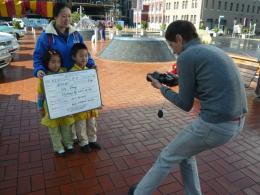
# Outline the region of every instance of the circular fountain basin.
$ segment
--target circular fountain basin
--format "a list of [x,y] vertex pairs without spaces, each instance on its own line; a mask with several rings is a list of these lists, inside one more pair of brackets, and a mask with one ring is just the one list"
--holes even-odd
[[145,62],[164,62],[176,60],[173,55],[164,38],[148,37],[139,37],[119,36],[115,36],[112,40],[109,45],[100,52],[99,56],[104,59],[120,61]]
[[91,40],[91,39],[94,34],[94,30],[90,29],[81,29],[77,31],[82,35],[83,39],[83,40],[88,41],[86,40]]

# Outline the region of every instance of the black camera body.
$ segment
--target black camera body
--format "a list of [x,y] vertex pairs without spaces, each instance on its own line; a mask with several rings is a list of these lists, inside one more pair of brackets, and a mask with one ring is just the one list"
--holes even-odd
[[150,78],[148,76],[149,75],[160,82],[162,84],[164,84],[170,87],[172,87],[178,85],[178,76],[174,74],[168,73],[160,73],[156,71],[152,73],[148,73],[146,78],[148,80],[146,81],[152,82]]

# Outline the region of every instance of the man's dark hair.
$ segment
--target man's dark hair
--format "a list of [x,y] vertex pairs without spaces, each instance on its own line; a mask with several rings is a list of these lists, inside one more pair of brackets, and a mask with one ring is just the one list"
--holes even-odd
[[69,8],[70,10],[70,8],[67,4],[58,2],[57,4],[56,2],[53,8],[53,16],[54,18],[58,16],[60,14],[61,10],[65,8]]
[[49,49],[48,49],[44,51],[42,58],[43,66],[48,70],[49,70],[48,67],[48,65],[50,61],[52,56],[57,55],[58,55],[61,61],[61,67],[63,63],[61,55],[58,51],[53,50]]
[[74,57],[76,57],[78,51],[82,49],[86,49],[88,52],[88,50],[87,46],[83,43],[76,43],[72,46],[71,51],[71,55]]
[[177,20],[177,21],[172,22],[167,28],[165,35],[166,40],[174,42],[176,42],[176,36],[177,34],[181,35],[183,39],[187,42],[193,39],[198,39],[198,35],[196,31],[196,29],[192,23],[188,21],[181,20]]

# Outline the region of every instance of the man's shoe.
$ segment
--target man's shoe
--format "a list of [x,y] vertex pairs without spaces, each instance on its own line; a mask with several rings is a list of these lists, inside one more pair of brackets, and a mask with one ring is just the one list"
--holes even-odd
[[134,195],[134,192],[137,186],[137,184],[134,184],[129,188],[128,195]]
[[91,149],[88,143],[87,145],[80,147],[80,150],[85,153],[90,153],[91,151]]
[[100,150],[101,148],[101,146],[96,142],[89,142],[89,144],[90,148]]

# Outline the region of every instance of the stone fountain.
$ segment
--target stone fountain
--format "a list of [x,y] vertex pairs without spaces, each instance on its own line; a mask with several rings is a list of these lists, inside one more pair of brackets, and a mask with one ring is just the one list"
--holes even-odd
[[78,23],[77,23],[75,27],[76,27],[77,31],[83,36],[84,40],[91,40],[91,39],[94,34],[95,27],[96,29],[97,27],[97,23],[93,20],[89,19],[89,17],[87,16],[83,16],[85,17],[82,17]]
[[159,36],[157,37],[152,36],[152,37],[147,36],[143,37],[140,36],[138,37],[128,34],[129,35],[116,36],[115,35],[109,45],[100,52],[99,56],[104,59],[120,61],[144,62],[164,62],[171,61],[175,60],[174,55],[173,55],[164,38]]

